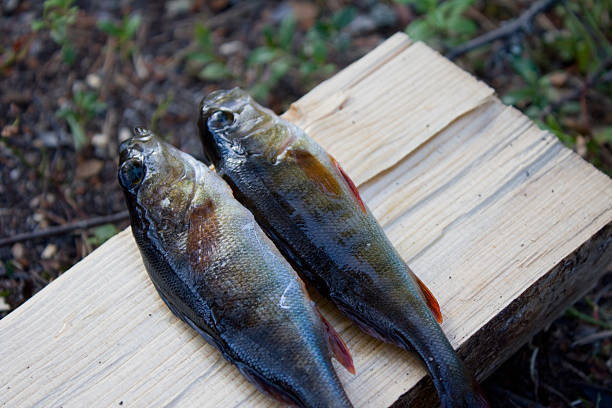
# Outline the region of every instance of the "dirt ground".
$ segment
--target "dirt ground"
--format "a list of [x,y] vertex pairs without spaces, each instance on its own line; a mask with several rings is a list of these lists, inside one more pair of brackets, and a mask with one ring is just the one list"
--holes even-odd
[[[43,1],[3,0],[0,19],[0,205],[0,238],[121,212],[126,208],[116,179],[118,143],[129,136],[131,126],[150,126],[179,148],[197,157],[203,157],[193,120],[202,95],[216,89],[240,85],[256,93],[261,101],[280,113],[317,83],[365,54],[396,31],[401,31],[416,17],[412,7],[398,2],[352,1],[352,12],[342,14],[349,2],[259,1],[204,0],[75,2],[75,18],[68,25],[63,47],[50,24],[34,31],[32,25],[43,18]],[[592,291],[564,315],[533,338],[482,384],[495,407],[612,407],[612,272],[608,272]],[[0,318],[8,314],[129,222],[125,220],[0,246]],[[503,94],[516,79],[506,66],[484,74],[485,66],[462,59],[458,61]],[[612,162],[609,143],[596,151],[581,136],[575,137],[573,147],[608,173]],[[469,13],[480,13],[481,32],[495,25],[481,1]],[[529,2],[517,2],[518,6],[507,7],[494,18],[509,18],[525,9]],[[589,114],[592,121],[599,121],[610,112],[607,99]],[[318,23],[322,29],[314,41],[310,33]],[[74,61],[68,61],[66,47],[73,49]],[[286,23],[291,12],[296,16],[293,27]],[[556,17],[552,11],[548,16],[553,25]],[[80,127],[84,137],[74,138]],[[113,21],[114,26],[104,25],[100,21]],[[131,22],[123,16],[139,16]]]

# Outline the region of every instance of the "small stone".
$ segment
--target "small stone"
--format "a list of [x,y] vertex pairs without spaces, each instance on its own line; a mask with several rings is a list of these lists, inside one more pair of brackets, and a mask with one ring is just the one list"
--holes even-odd
[[25,254],[25,248],[23,244],[21,243],[15,243],[12,247],[11,249],[11,253],[14,259],[18,260],[23,258]]
[[108,135],[104,133],[97,133],[92,136],[91,142],[93,146],[103,149],[104,148],[108,145],[109,139]]
[[13,13],[17,8],[20,2],[20,0],[3,0],[2,3],[2,10],[3,14],[8,15]]
[[41,132],[38,136],[37,141],[39,141],[42,146],[49,148],[57,148],[59,145],[59,135],[55,132],[47,131],[45,132]]
[[6,302],[4,297],[0,297],[0,312],[8,311],[11,309],[10,305]]
[[374,21],[377,28],[393,26],[396,22],[397,17],[393,9],[389,6],[382,3],[378,3],[371,9],[370,16]]
[[98,89],[102,86],[102,81],[99,75],[95,74],[88,74],[86,78],[86,82],[91,88]]
[[376,28],[376,23],[372,17],[363,15],[359,15],[345,28],[350,35],[355,36],[363,34],[371,31]]
[[236,40],[234,41],[226,42],[219,47],[219,53],[224,56],[229,56],[233,54],[235,54],[245,49],[245,48],[244,44],[240,41]]
[[57,246],[53,244],[48,244],[45,248],[41,254],[41,258],[44,259],[49,259],[53,257],[57,252]]
[[83,92],[86,90],[86,86],[84,82],[79,80],[78,80],[74,82],[72,86],[72,93],[75,94],[79,92]]
[[167,18],[172,18],[177,16],[181,14],[187,13],[191,8],[193,4],[193,0],[171,0],[166,3],[166,10]]
[[12,181],[17,181],[19,178],[21,174],[19,168],[15,168],[10,171],[9,176]]

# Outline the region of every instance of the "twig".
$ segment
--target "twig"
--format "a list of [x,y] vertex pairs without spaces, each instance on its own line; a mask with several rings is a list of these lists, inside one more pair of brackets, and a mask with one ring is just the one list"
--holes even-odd
[[602,331],[585,337],[581,339],[575,341],[571,344],[571,348],[572,347],[589,344],[594,342],[612,337],[612,330],[605,330],[607,331]]
[[561,0],[539,0],[534,3],[516,19],[504,24],[500,27],[475,38],[460,46],[448,52],[446,57],[452,60],[472,50],[485,45],[491,42],[513,36],[518,32],[528,30],[534,17],[541,12],[545,11]]
[[65,224],[60,226],[56,226],[41,230],[27,233],[18,234],[14,236],[2,238],[0,240],[0,247],[10,245],[19,242],[59,235],[71,232],[75,230],[88,229],[99,225],[123,221],[129,217],[128,210],[105,216],[95,217]]
[[555,102],[552,102],[541,111],[539,115],[540,119],[542,119],[562,105],[586,94],[589,88],[595,86],[598,82],[605,83],[611,79],[606,77],[612,72],[607,70],[612,64],[612,55],[603,60],[600,64],[585,80],[581,87],[575,89]]
[[551,386],[545,383],[541,383],[542,387],[548,391],[549,393],[553,394],[559,398],[564,404],[567,408],[572,408],[571,400],[570,402],[565,395]]

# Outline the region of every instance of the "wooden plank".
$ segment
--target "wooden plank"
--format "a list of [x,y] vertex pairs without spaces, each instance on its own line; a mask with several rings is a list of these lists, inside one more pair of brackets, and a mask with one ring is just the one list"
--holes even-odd
[[[531,336],[589,288],[612,260],[612,181],[564,147],[514,109],[503,106],[487,88],[421,44],[412,44],[404,35],[395,35],[381,46],[295,103],[286,116],[302,125],[338,159],[359,184],[362,195],[404,258],[438,296],[445,319],[443,329],[480,378],[488,374]],[[260,394],[216,351],[167,310],[148,279],[129,229],[106,243],[0,322],[0,406],[80,407],[85,406],[147,406],[266,407],[278,405]],[[399,405],[413,401],[418,406],[432,406],[431,385],[415,356],[364,335],[326,301],[321,301],[322,310],[346,340],[353,354],[358,375],[353,377],[338,366],[338,373],[356,407]]]

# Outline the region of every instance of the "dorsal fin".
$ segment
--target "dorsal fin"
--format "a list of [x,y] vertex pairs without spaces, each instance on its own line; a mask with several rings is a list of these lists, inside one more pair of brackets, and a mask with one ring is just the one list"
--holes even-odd
[[438,323],[443,323],[443,318],[440,309],[439,305],[433,294],[427,287],[418,277],[413,271],[409,269],[411,273],[418,285],[422,293],[427,304]]
[[325,319],[316,306],[313,305],[319,316],[324,324],[326,331],[328,343],[335,359],[347,369],[351,374],[355,375],[355,369],[350,352],[344,341],[329,322]]
[[340,173],[346,182],[349,188],[352,192],[357,201],[361,208],[364,213],[368,213],[367,212],[366,208],[360,196],[358,189],[350,178],[345,172],[337,161],[330,154],[329,156],[332,162],[336,168]]

